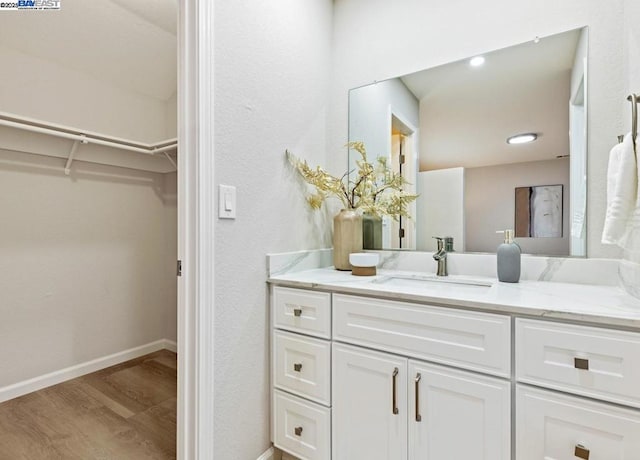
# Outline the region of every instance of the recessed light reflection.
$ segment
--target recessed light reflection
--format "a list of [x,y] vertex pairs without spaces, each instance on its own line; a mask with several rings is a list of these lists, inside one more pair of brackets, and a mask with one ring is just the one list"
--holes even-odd
[[485,58],[482,56],[477,56],[470,59],[469,64],[474,67],[477,67],[483,65],[485,61]]
[[507,139],[507,143],[510,144],[521,144],[531,142],[536,140],[537,138],[537,134],[535,133],[523,133],[525,134],[520,134],[512,136]]

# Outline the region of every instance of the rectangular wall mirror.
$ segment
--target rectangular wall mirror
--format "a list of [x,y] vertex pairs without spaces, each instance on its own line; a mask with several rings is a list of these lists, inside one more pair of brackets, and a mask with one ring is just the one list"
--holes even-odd
[[[383,223],[382,249],[412,249],[431,252],[436,248],[433,236],[452,236],[456,252],[494,252],[503,239],[495,231],[517,227],[515,188],[532,188],[552,184],[560,186],[560,215],[554,215],[555,232],[545,230],[546,237],[532,235],[517,240],[525,253],[564,256],[586,256],[586,201],[587,51],[588,29],[584,27],[554,35],[536,38],[528,42],[406,75],[353,89],[349,93],[349,141],[363,141],[371,158],[386,155],[396,171],[402,173],[411,184],[409,190],[421,194],[411,210],[412,219],[403,219],[398,223],[385,219]],[[535,134],[535,140],[528,143],[508,143],[507,139],[519,134]],[[353,171],[355,158],[350,152],[349,167]]]

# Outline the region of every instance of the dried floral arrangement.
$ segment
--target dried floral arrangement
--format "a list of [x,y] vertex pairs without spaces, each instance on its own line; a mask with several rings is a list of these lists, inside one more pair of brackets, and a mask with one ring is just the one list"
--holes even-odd
[[315,187],[315,192],[307,196],[307,201],[313,209],[319,209],[327,198],[331,196],[338,198],[345,209],[357,209],[363,212],[379,216],[389,216],[398,221],[400,216],[411,217],[408,212],[408,205],[419,196],[404,191],[404,186],[409,184],[401,175],[392,171],[388,165],[386,157],[377,157],[375,164],[369,162],[364,144],[360,142],[349,142],[348,148],[356,151],[361,157],[356,161],[357,167],[357,174],[353,181],[349,181],[349,171],[340,178],[331,175],[318,166],[314,169],[309,166],[307,162],[296,157],[288,151],[285,152],[288,160],[293,165],[304,180]]

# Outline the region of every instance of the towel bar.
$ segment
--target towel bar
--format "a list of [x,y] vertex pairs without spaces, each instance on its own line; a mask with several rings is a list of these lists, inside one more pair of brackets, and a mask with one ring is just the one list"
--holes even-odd
[[636,156],[636,162],[637,160],[637,155],[636,144],[638,132],[637,123],[638,122],[637,117],[637,106],[640,101],[639,95],[632,94],[627,97],[627,100],[631,102],[632,106],[632,125],[631,132],[633,144],[634,153]]

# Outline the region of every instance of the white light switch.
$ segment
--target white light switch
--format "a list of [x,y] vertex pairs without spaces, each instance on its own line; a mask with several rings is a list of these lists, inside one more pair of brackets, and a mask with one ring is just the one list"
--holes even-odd
[[236,219],[236,186],[219,185],[219,218],[224,219]]

